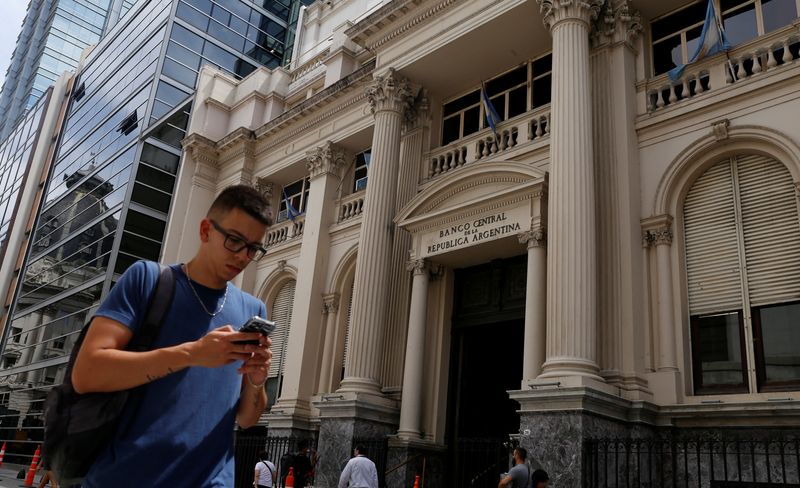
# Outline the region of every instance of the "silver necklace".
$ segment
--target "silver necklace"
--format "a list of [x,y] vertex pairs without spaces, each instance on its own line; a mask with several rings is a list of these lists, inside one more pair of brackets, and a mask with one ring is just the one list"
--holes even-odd
[[184,264],[184,269],[187,277],[187,281],[193,293],[200,304],[205,313],[211,317],[214,317],[220,313],[221,313],[225,305],[227,298],[228,288],[228,284],[226,283],[225,291],[222,304],[219,307],[219,309],[212,313],[205,305],[203,301],[192,284],[192,281],[188,269],[188,264]]

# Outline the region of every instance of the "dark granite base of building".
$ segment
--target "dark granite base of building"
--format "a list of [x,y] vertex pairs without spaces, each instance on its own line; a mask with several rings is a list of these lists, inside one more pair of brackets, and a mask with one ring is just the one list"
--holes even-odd
[[444,446],[418,441],[407,441],[395,438],[390,438],[388,445],[386,488],[409,488],[414,486],[415,476],[420,475],[420,486],[431,487],[445,487],[446,450]]

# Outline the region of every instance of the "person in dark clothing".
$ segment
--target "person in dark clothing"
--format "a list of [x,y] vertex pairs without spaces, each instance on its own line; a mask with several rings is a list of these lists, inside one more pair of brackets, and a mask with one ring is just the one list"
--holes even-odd
[[532,488],[547,488],[549,481],[549,476],[544,470],[538,469],[533,472],[532,477]]
[[293,466],[294,468],[295,484],[295,488],[304,488],[313,476],[313,464],[309,454],[309,442],[306,440],[302,440],[298,445],[298,451],[295,455]]

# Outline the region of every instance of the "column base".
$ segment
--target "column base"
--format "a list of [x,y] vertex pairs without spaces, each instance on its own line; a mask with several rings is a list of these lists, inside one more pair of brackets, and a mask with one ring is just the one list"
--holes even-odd
[[315,437],[318,428],[312,411],[309,402],[305,401],[279,399],[269,412],[263,414],[259,422],[268,426],[269,437],[295,437],[302,438]]
[[352,456],[353,439],[379,440],[396,431],[399,419],[399,406],[396,401],[370,394],[349,392],[339,392],[313,398],[313,406],[320,410],[318,451],[319,460],[315,487],[326,488],[336,487],[343,467]]
[[370,378],[350,377],[345,377],[342,381],[340,387],[337,391],[337,393],[342,392],[347,392],[366,393],[381,396],[382,394],[381,385],[375,380]]
[[543,365],[542,372],[538,377],[540,379],[546,379],[577,376],[590,378],[599,382],[605,382],[600,375],[599,367],[595,362],[581,358],[567,357],[557,357],[548,359]]
[[446,462],[446,446],[422,440],[408,440],[397,438],[390,438],[386,469],[393,471],[386,475],[386,488],[407,488],[414,485],[415,476],[419,475],[421,479],[420,486],[432,487],[447,486],[445,478]]

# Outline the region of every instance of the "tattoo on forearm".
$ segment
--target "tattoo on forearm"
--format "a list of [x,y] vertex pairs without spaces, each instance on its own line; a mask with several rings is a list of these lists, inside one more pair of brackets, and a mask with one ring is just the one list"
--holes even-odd
[[152,382],[162,378],[170,374],[175,373],[173,372],[175,371],[168,367],[166,373],[153,375],[147,374],[146,377],[148,381],[148,382]]

